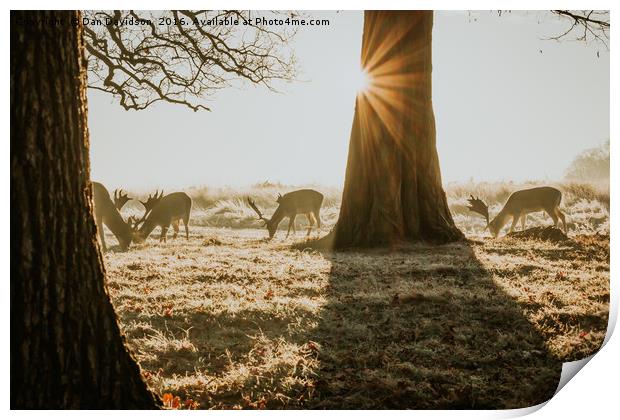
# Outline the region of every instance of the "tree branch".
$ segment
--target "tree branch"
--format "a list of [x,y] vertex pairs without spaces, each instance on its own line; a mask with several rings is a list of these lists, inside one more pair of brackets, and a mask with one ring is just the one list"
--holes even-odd
[[553,13],[572,22],[566,31],[559,35],[547,39],[559,40],[568,36],[570,34],[582,30],[574,39],[586,42],[593,40],[602,43],[609,50],[609,42],[610,18],[609,11],[585,10],[580,11],[558,10],[552,10]]
[[[118,96],[121,105],[126,109],[141,110],[158,101],[184,105],[195,111],[209,109],[204,103],[204,99],[218,90],[238,82],[261,84],[274,91],[274,82],[292,80],[297,70],[295,58],[289,44],[296,32],[294,27],[282,26],[276,32],[265,25],[255,24],[254,15],[248,11],[182,11],[152,12],[118,11],[88,11],[83,13],[91,22],[85,26],[85,40],[89,63],[89,87]],[[230,20],[239,20],[239,25],[230,24]],[[274,15],[281,15],[286,12],[268,12]],[[130,19],[141,24],[130,24]],[[105,25],[110,22],[123,23]]]

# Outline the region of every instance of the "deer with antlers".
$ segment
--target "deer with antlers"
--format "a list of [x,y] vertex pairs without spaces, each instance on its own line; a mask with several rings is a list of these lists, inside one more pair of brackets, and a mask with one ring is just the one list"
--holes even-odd
[[269,236],[269,240],[273,238],[278,226],[283,219],[289,217],[289,224],[287,234],[288,238],[292,227],[295,234],[296,232],[294,223],[297,214],[305,214],[310,224],[308,228],[307,235],[309,235],[312,228],[316,224],[319,230],[321,226],[320,211],[324,196],[320,193],[314,190],[308,189],[303,189],[288,193],[284,195],[279,194],[276,200],[278,207],[270,219],[265,218],[262,213],[251,198],[247,197],[248,205],[257,213],[259,220],[263,220],[268,230]]
[[470,195],[468,207],[470,211],[478,213],[485,217],[487,223],[486,228],[488,228],[493,237],[497,237],[502,228],[504,227],[510,218],[512,218],[512,223],[509,231],[512,232],[520,218],[522,230],[525,230],[526,218],[527,214],[539,211],[545,211],[552,219],[556,228],[558,224],[558,220],[562,220],[562,224],[565,234],[567,232],[565,216],[559,209],[562,197],[562,193],[556,188],[544,186],[521,190],[515,192],[511,194],[501,211],[489,222],[489,218],[488,205],[478,198]]
[[[145,213],[143,217],[133,225],[134,233],[133,238],[135,242],[139,243],[144,242],[153,230],[159,226],[161,227],[160,242],[166,242],[167,231],[172,224],[174,231],[173,240],[178,236],[179,228],[179,222],[183,221],[186,233],[186,238],[189,239],[189,221],[192,204],[192,200],[185,192],[176,192],[163,196],[163,191],[158,195],[157,191],[154,196],[150,195],[146,202],[141,201],[145,208]],[[140,223],[143,223],[141,227],[138,227]]]
[[126,250],[129,246],[131,242],[133,234],[133,228],[131,219],[124,221],[118,209],[118,204],[111,199],[108,191],[103,184],[96,182],[92,182],[94,205],[94,214],[103,250],[106,251],[107,249],[103,227],[104,223],[109,228],[116,237],[122,250]]

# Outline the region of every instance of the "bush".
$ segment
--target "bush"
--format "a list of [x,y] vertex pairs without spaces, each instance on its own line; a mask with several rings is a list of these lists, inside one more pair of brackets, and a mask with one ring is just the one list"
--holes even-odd
[[572,180],[595,182],[609,182],[610,170],[610,144],[608,139],[604,144],[596,148],[588,149],[576,156],[565,172],[565,179]]

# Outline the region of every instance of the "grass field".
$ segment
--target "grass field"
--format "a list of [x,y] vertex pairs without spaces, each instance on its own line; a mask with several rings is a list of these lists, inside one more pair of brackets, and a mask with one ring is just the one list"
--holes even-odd
[[[609,271],[608,200],[595,189],[588,190],[591,196],[577,197],[578,187],[565,192],[565,208],[573,227],[569,242],[547,242],[506,237],[495,240],[482,237],[480,220],[458,210],[466,191],[448,187],[448,196],[456,221],[471,240],[443,246],[417,244],[386,250],[338,252],[297,251],[290,246],[305,239],[303,234],[285,239],[282,231],[270,242],[264,229],[211,227],[214,208],[203,209],[195,197],[196,218],[205,217],[201,226],[192,225],[189,241],[179,238],[160,245],[154,237],[124,253],[109,252],[105,256],[109,289],[129,344],[140,362],[147,382],[161,395],[168,394],[201,408],[511,408],[528,406],[548,399],[557,387],[562,362],[583,358],[599,349],[606,332],[609,296]],[[233,203],[219,220],[252,220],[252,213],[242,216],[244,191],[228,198],[222,196],[212,204]],[[330,230],[330,208],[337,215],[337,205],[327,194],[323,234]],[[480,186],[477,193],[492,203],[500,200],[488,192],[498,187]],[[254,190],[250,191],[264,207],[273,190],[269,186],[263,198]],[[538,223],[541,216],[530,217],[530,224]]]
[[[340,206],[341,190],[337,188],[313,185],[293,186],[264,182],[245,188],[218,188],[202,187],[190,188],[185,191],[193,198],[192,225],[207,227],[225,227],[239,229],[243,228],[258,229],[261,225],[252,209],[247,205],[246,198],[251,197],[267,216],[272,214],[277,205],[275,199],[279,193],[284,193],[300,188],[314,188],[323,193],[325,197],[321,211],[321,218],[324,225],[330,227],[336,223]],[[562,208],[566,214],[571,232],[578,233],[609,233],[609,184],[571,183],[551,183],[563,192]],[[512,191],[544,184],[540,182],[518,183],[503,182],[487,183],[470,183],[449,183],[445,188],[451,211],[456,222],[460,229],[469,236],[479,235],[484,227],[483,218],[467,210],[467,198],[472,194],[481,198],[488,203],[491,216],[497,214]],[[124,215],[141,216],[145,208],[136,201],[130,201],[124,209]],[[534,225],[550,223],[550,218],[539,213],[528,216],[529,224]],[[300,229],[307,224],[305,216],[297,217],[296,226]],[[129,192],[132,197],[145,197],[150,192]],[[287,224],[282,222],[281,229],[286,229]]]

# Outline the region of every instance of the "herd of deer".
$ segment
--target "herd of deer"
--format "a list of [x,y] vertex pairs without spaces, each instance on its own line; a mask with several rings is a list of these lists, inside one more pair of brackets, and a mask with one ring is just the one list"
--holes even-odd
[[145,212],[142,218],[138,220],[131,215],[125,222],[120,214],[120,210],[131,198],[118,190],[114,190],[114,202],[111,198],[107,189],[101,183],[93,182],[94,212],[96,222],[103,249],[106,250],[105,238],[103,228],[104,223],[118,239],[121,249],[126,250],[132,241],[139,243],[143,242],[157,226],[161,227],[160,241],[166,241],[167,231],[172,223],[174,230],[174,239],[178,235],[179,227],[179,221],[183,221],[186,233],[186,238],[189,238],[189,222],[192,200],[185,192],[176,192],[163,196],[163,191],[149,196],[146,202],[140,201],[145,208]]
[[[177,237],[179,230],[179,222],[183,221],[187,240],[189,238],[189,223],[192,200],[185,192],[175,192],[164,196],[163,191],[150,195],[146,201],[140,201],[146,210],[140,219],[131,216],[125,221],[120,212],[123,206],[133,198],[116,189],[112,199],[107,189],[101,183],[93,182],[94,209],[95,219],[103,249],[106,250],[103,227],[104,223],[116,237],[122,250],[126,250],[132,242],[143,243],[156,227],[161,227],[160,242],[165,242],[168,230],[171,224],[174,230],[173,239]],[[511,233],[520,219],[524,230],[527,213],[544,211],[551,217],[556,228],[560,219],[566,233],[565,215],[559,209],[562,197],[561,191],[551,187],[538,187],[514,192],[496,217],[489,221],[488,207],[481,199],[470,196],[468,209],[485,217],[486,225],[493,237],[497,237],[510,218],[512,218]],[[251,198],[247,198],[248,205],[254,210],[268,231],[270,240],[274,237],[279,224],[285,218],[289,218],[287,238],[292,228],[295,234],[295,219],[298,214],[305,214],[310,224],[307,233],[309,235],[314,225],[321,228],[320,209],[324,198],[321,193],[310,189],[302,189],[278,196],[276,200],[279,205],[270,219],[265,218],[260,210]]]
[[[106,251],[105,237],[103,228],[104,224],[110,229],[117,239],[122,250],[126,250],[132,242],[141,243],[147,238],[156,227],[161,227],[160,242],[165,242],[168,230],[171,224],[174,229],[173,239],[177,237],[179,230],[179,222],[183,221],[187,240],[189,237],[189,221],[192,204],[192,200],[185,192],[175,192],[164,196],[163,191],[150,195],[146,201],[139,201],[145,208],[144,214],[139,220],[132,216],[125,221],[120,212],[123,206],[133,198],[118,190],[114,190],[113,201],[104,185],[93,181],[94,213],[102,247]],[[294,222],[297,214],[305,214],[310,222],[307,232],[308,236],[314,224],[321,228],[320,215],[320,210],[323,200],[323,195],[315,190],[304,189],[277,196],[278,207],[270,219],[265,218],[253,200],[248,197],[248,203],[268,230],[270,240],[274,236],[278,226],[284,218],[289,218],[288,238],[291,228],[296,232]]]

